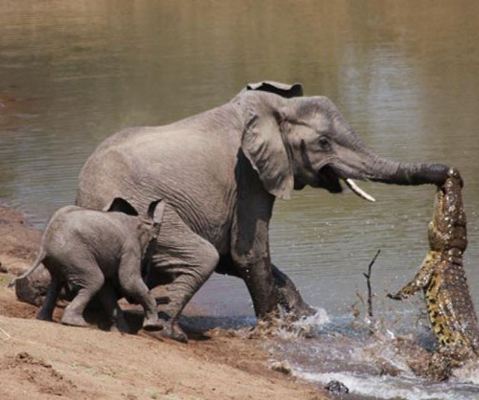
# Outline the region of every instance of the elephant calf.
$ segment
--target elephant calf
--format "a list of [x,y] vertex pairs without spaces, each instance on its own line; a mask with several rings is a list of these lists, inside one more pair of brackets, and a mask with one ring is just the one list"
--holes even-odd
[[74,206],[67,206],[60,209],[52,216],[43,235],[40,253],[32,267],[12,282],[25,278],[43,263],[50,273],[51,279],[46,298],[37,316],[40,320],[51,320],[59,293],[64,285],[77,290],[77,294],[65,309],[61,323],[74,326],[87,326],[83,313],[86,306],[97,292],[103,306],[111,317],[119,324],[123,323],[121,312],[117,304],[117,296],[112,287],[119,285],[120,289],[127,298],[132,299],[143,306],[145,314],[143,328],[149,330],[162,329],[157,313],[156,302],[142,278],[142,265],[146,258],[150,246],[157,241],[165,204],[161,201],[153,201],[148,208],[147,218],[141,218],[135,208],[122,198],[115,198],[104,211],[96,211]]

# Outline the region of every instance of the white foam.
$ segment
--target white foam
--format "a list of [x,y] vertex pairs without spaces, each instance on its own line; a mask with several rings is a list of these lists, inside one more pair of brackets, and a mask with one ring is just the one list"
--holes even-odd
[[358,395],[369,396],[385,399],[426,400],[477,400],[479,397],[479,392],[473,393],[455,393],[451,398],[450,384],[439,384],[424,386],[419,386],[417,381],[415,382],[406,379],[396,380],[389,377],[376,377],[372,376],[364,377],[356,376],[349,373],[313,373],[294,370],[293,375],[303,379],[325,385],[332,380],[336,380],[341,382],[349,388],[350,392]]
[[298,326],[307,326],[318,327],[318,328],[326,324],[330,323],[330,318],[328,314],[325,309],[321,308],[317,308],[315,314],[307,317],[304,317],[293,323],[293,325]]
[[328,314],[323,308],[317,308],[315,314],[307,317],[303,317],[296,321],[292,322],[284,323],[288,318],[288,314],[286,313],[278,318],[276,326],[272,333],[283,339],[295,339],[299,337],[307,337],[313,335],[317,329],[331,321]]
[[287,326],[283,326],[278,328],[276,332],[278,336],[284,339],[294,339],[300,337],[308,336],[317,329],[326,324],[330,322],[329,316],[325,310],[321,308],[317,308],[315,314],[307,317],[303,317]]
[[[454,382],[466,383],[470,383],[475,385],[479,385],[479,363],[477,359],[465,364],[462,368],[455,369],[453,372],[453,376],[450,380]],[[479,394],[478,397],[479,399]]]

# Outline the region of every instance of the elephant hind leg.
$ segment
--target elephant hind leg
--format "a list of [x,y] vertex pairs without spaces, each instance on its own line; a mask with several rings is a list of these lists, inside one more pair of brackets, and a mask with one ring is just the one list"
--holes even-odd
[[130,328],[128,324],[125,319],[123,312],[118,304],[118,295],[114,288],[110,282],[106,282],[103,286],[98,294],[99,299],[102,305],[110,320],[111,326],[110,330],[115,330],[128,333],[130,332]]
[[104,284],[105,280],[102,272],[98,265],[95,262],[83,260],[82,270],[76,272],[76,273],[73,279],[69,280],[75,286],[80,288],[77,294],[71,302],[65,309],[61,322],[66,325],[79,326],[83,327],[88,325],[83,316],[84,310],[94,295],[98,293]]
[[219,254],[213,245],[192,231],[172,208],[167,205],[165,212],[161,229],[158,239],[156,252],[152,259],[153,267],[160,269],[169,275],[176,277],[168,286],[168,303],[159,307],[161,317],[165,322],[162,335],[181,341],[186,341],[186,336],[177,323],[177,319],[188,302],[214,271],[219,261]]
[[299,291],[289,277],[275,266],[273,263],[272,268],[273,279],[278,292],[278,304],[285,308],[285,310],[299,318],[302,317],[316,314],[316,310],[304,301]]
[[63,283],[59,277],[54,274],[48,287],[46,296],[42,306],[37,314],[36,318],[40,320],[51,321],[53,316],[53,312],[55,308],[57,300],[63,285]]

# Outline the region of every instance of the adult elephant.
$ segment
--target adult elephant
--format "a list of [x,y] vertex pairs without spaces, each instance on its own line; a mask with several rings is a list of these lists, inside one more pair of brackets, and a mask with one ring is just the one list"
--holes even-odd
[[121,131],[106,139],[88,159],[80,174],[77,205],[101,210],[115,197],[125,198],[139,211],[145,213],[150,202],[162,197],[167,202],[157,248],[153,258],[153,270],[168,278],[168,302],[160,313],[165,321],[165,334],[182,341],[185,337],[176,321],[179,313],[214,270],[239,276],[245,281],[252,298],[256,315],[262,319],[281,305],[301,315],[311,311],[287,276],[271,264],[268,231],[275,198],[289,199],[293,189],[301,189],[307,185],[322,188],[334,193],[342,192],[341,181],[345,181],[358,195],[371,199],[349,179],[362,179],[398,184],[413,185],[429,183],[442,184],[446,179],[448,167],[440,164],[405,164],[381,158],[366,148],[333,103],[327,97],[302,97],[302,86],[270,82],[249,85],[228,103],[195,116],[165,126],[132,128]]

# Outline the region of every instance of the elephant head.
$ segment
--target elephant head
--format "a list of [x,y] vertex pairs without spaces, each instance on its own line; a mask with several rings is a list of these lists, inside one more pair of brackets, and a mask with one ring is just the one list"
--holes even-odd
[[137,233],[142,244],[142,248],[145,248],[150,245],[154,245],[151,239],[156,239],[159,233],[163,217],[165,206],[165,202],[162,200],[155,200],[149,204],[146,217],[141,217],[135,207],[126,200],[120,197],[116,197],[102,210],[108,212],[120,212],[133,217],[138,217]]
[[405,185],[433,184],[442,185],[446,180],[449,167],[441,164],[405,163],[382,158],[367,148],[345,119],[331,100],[324,96],[302,97],[302,89],[299,84],[289,85],[267,82],[259,84],[250,84],[247,91],[237,98],[246,112],[245,116],[246,120],[242,140],[242,151],[258,173],[267,191],[279,198],[289,198],[293,188],[299,190],[307,185],[323,188],[335,194],[343,190],[342,181],[354,192],[361,197],[371,201],[375,199],[358,187],[352,179],[376,181],[387,183]]

